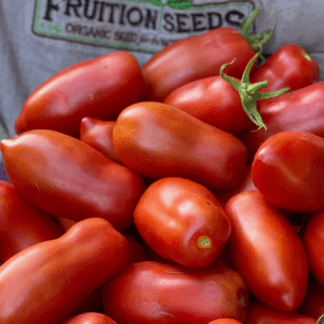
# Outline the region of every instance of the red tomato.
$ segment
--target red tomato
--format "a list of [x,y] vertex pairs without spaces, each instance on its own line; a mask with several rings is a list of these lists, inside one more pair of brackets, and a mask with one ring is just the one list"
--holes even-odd
[[249,305],[248,312],[245,324],[316,324],[316,320],[310,317],[302,315],[295,311],[287,312],[282,311],[274,309],[270,307],[257,302],[258,303],[252,303]]
[[254,158],[252,166],[252,178],[255,186],[267,200],[279,207],[295,212],[307,212],[316,211],[324,208],[324,138],[309,133],[297,131],[286,131],[272,136],[263,143],[258,150]]
[[63,232],[51,218],[47,213],[32,205],[18,194],[17,191],[12,184],[4,181],[0,181],[0,262],[2,263],[20,251],[25,249],[30,246],[40,242],[55,239],[61,236]]
[[213,29],[205,33],[195,36],[176,41],[158,52],[143,65],[143,73],[144,77],[147,81],[149,89],[147,99],[155,101],[161,101],[174,90],[187,83],[200,79],[212,76],[218,75],[221,66],[226,63],[229,63],[235,59],[234,63],[226,67],[225,73],[235,77],[240,78],[249,60],[254,56],[255,52],[249,43],[243,37],[237,29],[230,27],[222,27]]
[[210,322],[207,324],[241,324],[243,323],[236,321],[238,320],[227,318],[221,318],[223,319],[218,319]]
[[145,189],[143,181],[139,176],[124,166],[115,163],[82,141],[64,134],[50,130],[31,130],[14,138],[2,140],[1,149],[5,168],[9,178],[19,193],[32,204],[54,215],[78,221],[90,217],[101,217],[107,219],[117,230],[126,230],[133,222],[133,211],[139,198]]
[[104,314],[92,312],[82,314],[78,315],[68,318],[60,324],[117,324],[116,322]]
[[299,89],[307,86],[318,81],[320,76],[320,71],[318,63],[310,56],[308,55],[303,47],[297,44],[285,44],[275,51],[260,67],[255,70],[250,79],[251,83],[254,83],[266,80],[268,83],[267,87],[260,89],[259,92],[270,92],[279,90],[283,88],[289,87],[291,91]]
[[203,186],[190,180],[181,178],[169,177],[157,181],[150,185],[141,197],[134,211],[134,222],[138,232],[151,249],[166,259],[171,259],[183,265],[190,267],[204,267],[209,265],[214,261],[229,238],[231,230],[231,225],[221,205],[209,190]]
[[112,318],[119,324],[149,324],[153,323],[160,324],[205,324],[217,318],[229,317],[244,322],[248,304],[248,292],[244,282],[239,274],[230,268],[219,266],[208,267],[201,269],[193,269],[178,265],[171,265],[150,261],[145,261],[126,266],[112,279],[107,282],[104,291],[104,309],[106,314]]
[[267,132],[263,129],[257,130],[257,126],[253,126],[237,135],[243,142],[246,146],[249,152],[249,159],[252,160],[257,150],[262,143],[271,136],[284,131],[302,131],[314,134],[319,136],[324,137],[324,82],[318,82],[303,88],[279,96],[279,97],[270,99],[263,102],[258,102],[258,109],[263,120],[267,128]]
[[315,280],[311,277],[311,281],[310,279],[309,282],[306,295],[301,305],[298,309],[298,312],[306,316],[313,317],[311,318],[317,319],[322,315],[324,314],[324,289],[322,285],[321,285]]
[[140,243],[130,235],[126,233],[123,233],[123,234],[127,241],[129,245],[130,252],[128,262],[130,264],[142,261],[146,261],[149,260],[149,255],[146,249],[143,244]]
[[164,99],[163,103],[176,107],[205,122],[230,133],[234,134],[253,126],[252,122],[244,111],[242,105],[240,96],[237,90],[220,76],[214,76],[208,78],[200,79],[183,85],[172,92]]
[[66,233],[57,239],[39,243],[20,252],[3,264],[0,268],[0,324],[26,323],[41,324],[56,324],[62,321],[83,303],[90,294],[94,290],[118,272],[126,263],[129,251],[126,239],[110,225],[109,221],[99,218],[91,218],[79,222]]
[[324,251],[324,210],[322,210],[312,217],[312,218],[307,225],[303,236],[303,240],[309,261],[311,271],[317,281],[324,287],[324,257],[323,259]]
[[230,134],[205,123],[176,108],[162,103],[152,102],[141,102],[128,107],[118,117],[113,133],[113,144],[117,155],[126,166],[142,175],[155,179],[166,177],[181,177],[190,179],[212,189],[225,190],[233,188],[239,182],[247,157],[246,148],[237,138]]
[[127,106],[143,99],[146,91],[146,85],[142,73],[141,68],[135,57],[131,53],[123,51],[109,53],[96,58],[77,63],[62,70],[51,77],[34,90],[29,96],[24,104],[20,113],[15,122],[15,130],[19,134],[28,130],[39,128],[44,129],[51,129],[77,137],[79,133],[80,122],[83,117],[92,117],[100,119],[112,119],[116,118],[121,110]]
[[295,310],[301,303],[306,294],[308,275],[308,260],[301,239],[290,223],[285,212],[267,202],[257,190],[249,190],[236,195],[225,205],[225,211],[231,221],[232,231],[229,241],[232,257],[235,267],[246,283],[251,293],[262,302],[274,308],[285,311]]
[[116,122],[114,121],[104,121],[89,117],[85,117],[81,120],[80,129],[80,140],[86,143],[100,152],[112,160],[117,163],[122,164],[115,151],[113,145],[113,128]]

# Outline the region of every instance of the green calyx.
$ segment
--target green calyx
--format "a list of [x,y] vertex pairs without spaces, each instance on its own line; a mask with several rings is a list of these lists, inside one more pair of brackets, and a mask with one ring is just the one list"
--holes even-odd
[[242,23],[240,28],[240,32],[243,37],[250,43],[251,47],[255,50],[261,50],[262,46],[272,37],[275,31],[275,29],[265,31],[260,34],[252,34],[250,35],[248,34],[250,27],[257,16],[258,16],[262,9],[262,7],[255,9]]
[[245,112],[252,122],[261,128],[267,129],[257,109],[257,100],[264,99],[276,97],[290,90],[290,88],[284,88],[277,91],[271,92],[258,92],[259,89],[267,87],[268,83],[267,81],[263,81],[250,84],[249,81],[249,75],[252,67],[258,58],[261,54],[260,50],[249,62],[246,67],[242,77],[241,81],[237,81],[237,80],[225,74],[224,70],[227,65],[232,64],[235,60],[230,63],[224,64],[220,69],[220,76],[234,87],[238,92],[240,96],[243,108]]
[[322,315],[321,315],[317,321],[317,324],[321,324],[324,319],[324,314]]

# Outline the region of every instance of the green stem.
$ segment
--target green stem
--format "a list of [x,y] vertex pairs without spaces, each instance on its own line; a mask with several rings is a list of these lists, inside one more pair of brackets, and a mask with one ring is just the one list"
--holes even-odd
[[322,322],[324,319],[324,314],[320,316],[317,322],[317,324],[322,324]]

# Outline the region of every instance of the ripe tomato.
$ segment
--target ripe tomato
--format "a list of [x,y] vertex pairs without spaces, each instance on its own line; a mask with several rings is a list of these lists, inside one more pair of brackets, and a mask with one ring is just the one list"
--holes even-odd
[[267,132],[263,129],[257,130],[257,126],[253,126],[238,134],[237,137],[243,141],[247,148],[249,153],[249,159],[251,162],[260,145],[271,136],[284,131],[302,131],[314,134],[319,136],[324,137],[324,82],[318,82],[313,84],[291,92],[280,95],[280,97],[274,98],[258,103],[258,109],[263,120],[267,128]]
[[144,77],[148,84],[148,93],[147,100],[157,101],[161,101],[174,90],[187,83],[200,79],[212,76],[218,75],[221,66],[236,59],[234,63],[226,68],[226,73],[235,77],[240,78],[249,60],[254,56],[255,52],[251,46],[243,37],[237,29],[230,27],[223,27],[213,29],[205,33],[195,36],[176,41],[158,52],[144,64],[142,69]]
[[92,312],[88,312],[86,313],[81,314],[71,317],[70,317],[61,323],[59,324],[117,324],[116,322],[107,316],[101,313]]
[[310,212],[319,210],[324,208],[324,138],[309,133],[297,131],[286,131],[274,135],[265,141],[260,147],[255,155],[252,166],[252,178],[255,186],[267,200],[279,207],[295,212]]
[[139,63],[131,53],[124,51],[110,53],[93,59],[77,63],[62,70],[51,77],[34,90],[29,96],[24,104],[20,113],[15,122],[15,130],[19,134],[28,130],[40,128],[43,129],[52,129],[72,136],[79,137],[79,132],[80,122],[83,117],[92,117],[100,119],[113,119],[117,117],[119,113],[123,108],[144,98],[146,86]]
[[237,320],[229,318],[221,318],[223,319],[218,319],[210,322],[207,324],[242,324],[242,323],[237,321]]
[[324,210],[322,210],[314,215],[306,226],[305,232],[303,236],[303,240],[309,261],[311,271],[315,278],[319,283],[320,285],[324,286],[324,260],[323,256],[324,250]]
[[166,177],[181,177],[190,179],[212,189],[225,190],[230,189],[236,185],[240,178],[247,159],[246,147],[234,136],[205,123],[174,107],[159,102],[140,102],[126,108],[119,116],[113,131],[113,143],[116,153],[122,162],[128,167],[139,174],[155,179]]
[[26,248],[37,243],[58,238],[64,233],[51,218],[47,213],[30,204],[29,202],[22,198],[12,184],[4,181],[0,181],[0,263],[4,262],[17,253]]
[[126,266],[113,278],[106,283],[103,299],[105,313],[119,324],[149,324],[153,323],[160,324],[204,324],[218,318],[230,317],[242,322],[244,321],[248,305],[248,291],[242,278],[237,272],[229,268],[220,266],[212,266],[201,269],[193,269],[178,265],[173,265],[150,261],[145,261]]
[[301,303],[306,294],[308,275],[308,260],[302,242],[289,220],[286,213],[265,200],[257,190],[251,190],[240,193],[231,198],[225,207],[225,211],[231,221],[232,231],[229,241],[232,257],[235,267],[246,283],[251,293],[262,302],[274,308],[285,311],[295,310]]
[[166,259],[171,259],[183,265],[190,267],[205,267],[211,264],[216,258],[229,238],[231,230],[231,225],[221,205],[209,190],[203,186],[190,180],[176,177],[168,177],[157,181],[150,185],[141,197],[134,211],[134,222],[138,232],[151,249]]
[[251,83],[254,83],[266,80],[268,82],[267,87],[260,89],[260,92],[272,92],[287,87],[292,91],[305,87],[319,81],[320,71],[318,63],[309,55],[308,55],[303,47],[297,44],[285,44],[277,49],[260,67],[255,70],[250,79]]
[[316,324],[316,320],[310,317],[302,315],[295,311],[286,312],[275,309],[265,305],[258,302],[250,303],[245,324]]
[[0,323],[5,324],[19,323],[48,324],[56,324],[63,320],[81,305],[92,292],[120,270],[126,264],[129,252],[128,244],[125,238],[111,226],[109,222],[100,218],[91,218],[79,222],[67,232],[57,239],[36,244],[18,253],[3,264],[0,268]]
[[90,217],[101,217],[107,219],[117,230],[126,230],[133,222],[133,211],[137,202],[145,188],[143,180],[136,174],[124,166],[115,163],[85,143],[73,137],[51,130],[31,130],[14,138],[2,140],[1,149],[5,167],[9,178],[19,193],[29,202],[51,214],[78,221]]
[[113,161],[117,163],[122,164],[115,151],[113,145],[113,129],[115,125],[116,121],[104,121],[89,117],[85,117],[81,120],[80,129],[80,140],[86,143],[100,152],[109,158]]

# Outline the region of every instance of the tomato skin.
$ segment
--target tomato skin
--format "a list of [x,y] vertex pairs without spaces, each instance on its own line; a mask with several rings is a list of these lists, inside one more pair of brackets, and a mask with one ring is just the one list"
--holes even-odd
[[85,301],[90,293],[119,271],[127,261],[129,251],[126,239],[112,227],[108,221],[100,218],[91,218],[79,222],[66,233],[57,239],[36,244],[20,252],[3,264],[0,269],[0,320],[2,324],[22,323],[45,324],[56,324],[63,320]]
[[221,318],[223,319],[218,319],[210,322],[207,324],[241,324],[243,323],[239,322],[236,320],[229,318]]
[[127,266],[116,276],[106,283],[103,300],[105,313],[112,318],[119,324],[137,323],[148,324],[154,323],[173,324],[204,324],[217,318],[228,317],[236,319],[243,322],[248,305],[248,292],[244,282],[239,274],[230,268],[219,266],[208,267],[198,270],[177,265],[170,265],[152,261],[146,261]]
[[19,134],[28,130],[39,128],[44,129],[52,129],[78,138],[80,122],[82,118],[87,116],[102,119],[114,119],[123,108],[144,98],[146,89],[146,85],[142,73],[141,68],[135,57],[131,53],[124,51],[119,51],[81,62],[68,67],[55,74],[44,82],[31,93],[24,104],[20,113],[15,122],[15,130]]
[[176,41],[158,52],[143,65],[142,69],[144,77],[148,84],[148,94],[146,100],[155,101],[161,101],[169,94],[173,91],[186,83],[211,76],[218,75],[220,69],[223,64],[232,62],[235,59],[234,63],[226,67],[225,73],[237,78],[241,77],[246,66],[255,54],[255,52],[248,42],[245,40],[237,29],[230,27],[223,27],[213,29],[205,33],[195,36]]
[[267,128],[266,132],[262,129],[256,131],[257,127],[254,126],[236,135],[246,146],[249,153],[249,159],[251,162],[257,150],[262,143],[271,136],[284,131],[302,131],[314,134],[319,136],[324,137],[324,82],[318,82],[308,86],[291,92],[283,94],[278,97],[267,100],[258,104],[258,109]]
[[116,322],[107,316],[101,313],[92,312],[88,312],[83,314],[82,314],[71,317],[67,319],[61,323],[59,324],[117,324]]
[[316,324],[316,320],[310,317],[302,315],[295,311],[287,312],[281,311],[270,307],[258,302],[250,303],[245,324]]
[[267,87],[259,89],[260,92],[270,92],[279,90],[283,88],[289,87],[291,91],[293,91],[307,86],[319,81],[320,75],[320,71],[318,63],[313,58],[308,55],[303,47],[297,44],[285,44],[278,49],[258,68],[252,74],[250,80],[251,83],[260,82],[266,80],[268,83]]
[[12,184],[4,181],[0,181],[0,263],[4,262],[17,253],[26,248],[37,243],[58,238],[64,233],[51,218],[48,214],[32,205],[20,196]]
[[113,133],[113,144],[117,155],[127,167],[144,176],[155,179],[166,177],[177,177],[188,178],[209,188],[221,190],[231,189],[239,180],[247,158],[246,148],[235,136],[207,124],[174,107],[159,102],[141,102],[127,107],[118,117]]
[[273,204],[279,207],[290,211],[303,213],[316,211],[324,208],[324,139],[313,134],[297,131],[289,131],[276,134],[265,141],[258,150],[254,158],[252,166],[252,179],[256,188],[260,191],[265,198]]
[[245,281],[251,293],[262,302],[274,308],[285,311],[295,310],[301,303],[306,294],[308,275],[308,260],[301,239],[290,223],[285,212],[267,202],[257,190],[250,190],[238,194],[230,200],[225,207],[225,211],[231,221],[232,231],[229,242],[233,262],[237,270]]
[[122,164],[115,151],[113,145],[113,128],[117,122],[113,121],[104,121],[89,117],[85,117],[81,120],[80,129],[80,140],[86,143],[100,152],[109,158],[113,161],[117,163]]
[[5,168],[9,178],[19,193],[29,202],[51,214],[78,221],[90,217],[101,217],[107,219],[118,230],[126,230],[133,222],[133,211],[137,202],[145,188],[143,180],[136,174],[124,166],[115,163],[85,143],[73,137],[51,130],[32,130],[10,139],[6,139],[1,142],[1,149]]
[[213,76],[207,78],[201,79],[187,83],[171,92],[164,100],[163,103],[176,107],[205,122],[232,134],[235,134],[253,126],[252,122],[244,111],[242,105],[240,96],[237,90],[220,76]]
[[134,211],[134,223],[140,235],[150,248],[161,256],[167,259],[171,259],[185,266],[199,268],[208,266],[214,261],[228,240],[231,232],[231,224],[221,205],[208,189],[201,185],[190,180],[176,177],[170,177],[161,179],[155,182],[148,187],[141,197]]
[[323,258],[324,248],[324,210],[322,210],[315,215],[314,215],[306,226],[305,232],[303,236],[303,241],[307,254],[309,261],[311,271],[313,275],[317,281],[320,285],[324,286],[324,262]]

